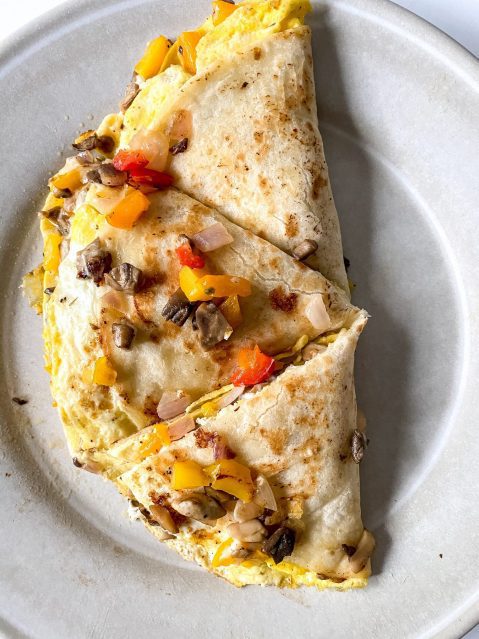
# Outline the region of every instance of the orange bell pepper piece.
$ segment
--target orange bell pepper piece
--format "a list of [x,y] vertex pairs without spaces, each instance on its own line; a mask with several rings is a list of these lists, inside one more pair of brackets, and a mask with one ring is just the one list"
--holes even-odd
[[196,72],[196,47],[203,34],[196,31],[192,31],[190,32],[183,32],[178,39],[178,53],[181,64],[186,71],[194,75]]
[[209,301],[215,298],[237,295],[243,297],[251,295],[251,285],[249,281],[242,277],[226,275],[206,275],[198,279],[193,288],[188,291],[183,291],[190,301]]
[[173,465],[171,483],[172,489],[179,490],[207,486],[211,483],[211,479],[203,470],[199,464],[192,460],[181,462],[175,462]]
[[241,309],[239,304],[238,295],[229,296],[220,306],[219,309],[232,328],[235,329],[242,323],[242,318]]
[[117,373],[108,361],[107,357],[101,357],[96,360],[93,371],[93,383],[100,385],[108,386],[112,386],[115,382],[117,377]]
[[229,2],[224,0],[217,0],[213,2],[213,7],[212,20],[214,27],[221,23],[233,13],[238,7],[233,2]]
[[170,45],[166,37],[162,35],[149,42],[142,58],[135,66],[135,70],[140,76],[146,80],[158,74],[169,49]]
[[150,203],[147,197],[137,189],[131,189],[124,198],[107,217],[107,220],[109,224],[117,228],[124,229],[131,229],[140,216],[148,209]]
[[168,425],[165,423],[158,423],[153,426],[153,431],[149,437],[142,443],[139,449],[139,456],[142,460],[159,452],[163,446],[168,446],[171,442],[168,429]]

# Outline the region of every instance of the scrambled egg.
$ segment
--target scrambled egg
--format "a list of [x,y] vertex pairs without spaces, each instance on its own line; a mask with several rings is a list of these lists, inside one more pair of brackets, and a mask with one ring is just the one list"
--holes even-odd
[[[280,32],[302,24],[306,13],[312,9],[308,0],[259,0],[255,1],[239,3],[233,14],[217,26],[213,26],[210,18],[197,30],[204,33],[196,48],[196,63],[198,72],[202,72],[206,67],[215,62],[223,60],[235,52],[259,42],[270,34]],[[126,148],[137,131],[144,129],[157,130],[162,126],[164,117],[180,93],[181,89],[193,76],[187,72],[177,63],[144,83],[143,88],[125,114],[120,139],[120,147]]]

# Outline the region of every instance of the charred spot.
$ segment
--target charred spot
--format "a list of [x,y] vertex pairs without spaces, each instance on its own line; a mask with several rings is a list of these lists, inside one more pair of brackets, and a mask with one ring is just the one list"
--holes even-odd
[[194,431],[194,435],[197,447],[204,449],[204,448],[213,447],[214,443],[218,436],[216,432],[207,431],[200,427]]
[[313,184],[313,197],[314,199],[318,199],[321,189],[327,186],[327,179],[326,179],[320,174],[314,179]]
[[297,303],[297,294],[293,292],[287,293],[281,286],[272,290],[269,294],[269,299],[271,307],[275,310],[282,311],[286,313],[290,313],[294,311],[296,307]]

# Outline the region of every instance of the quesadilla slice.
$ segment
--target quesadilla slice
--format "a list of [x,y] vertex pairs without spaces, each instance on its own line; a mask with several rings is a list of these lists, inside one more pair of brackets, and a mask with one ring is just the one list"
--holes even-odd
[[369,558],[375,543],[361,522],[357,457],[359,447],[353,377],[354,349],[367,318],[366,313],[357,309],[350,314],[349,323],[328,343],[309,345],[299,353],[299,359],[268,383],[241,394],[234,403],[199,421],[197,429],[176,441],[164,442],[159,452],[144,456],[150,441],[157,442],[156,429],[148,429],[112,446],[108,453],[117,469],[116,481],[121,491],[130,498],[133,510],[153,534],[179,553],[238,586],[253,584],[285,586],[314,585],[321,589],[331,587],[345,589],[364,586],[370,573]]
[[332,195],[322,141],[318,128],[311,48],[311,31],[303,22],[310,5],[305,0],[254,0],[232,4],[221,1],[215,2],[213,14],[198,30],[183,33],[172,45],[162,35],[150,43],[144,56],[136,66],[136,82],[129,87],[123,114],[107,116],[99,131],[114,136],[118,149],[145,154],[151,167],[171,173],[178,188],[200,201],[215,208],[231,220],[306,262],[348,292],[338,218]]
[[[90,182],[77,193],[75,208],[69,215],[47,212],[42,221],[45,237],[44,335],[47,364],[51,373],[51,389],[65,427],[72,454],[79,460],[84,450],[103,448],[159,420],[180,416],[188,405],[204,395],[224,388],[228,393],[240,358],[266,357],[269,363],[280,353],[287,352],[301,339],[305,344],[326,332],[337,331],[345,325],[351,308],[346,295],[320,275],[280,251],[276,247],[226,220],[217,212],[172,189],[147,195],[129,185],[110,187]],[[137,199],[147,209],[130,229],[121,217],[123,209],[134,206]],[[49,248],[59,239],[65,255],[55,274]],[[58,234],[59,217],[68,221],[66,236]],[[182,427],[191,429],[195,422],[190,418]],[[278,369],[284,365],[279,361],[273,365]]]

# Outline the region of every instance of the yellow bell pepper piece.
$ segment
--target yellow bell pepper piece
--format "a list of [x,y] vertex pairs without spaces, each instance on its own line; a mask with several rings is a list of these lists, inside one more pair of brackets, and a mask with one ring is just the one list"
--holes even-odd
[[167,446],[171,443],[167,423],[158,423],[153,426],[153,430],[149,437],[142,443],[139,449],[139,456],[141,460],[143,460],[150,456],[158,453],[163,446]]
[[222,459],[204,469],[204,471],[213,479],[211,486],[217,490],[221,490],[238,498],[247,503],[251,501],[254,493],[254,487],[249,468],[233,459]]
[[64,237],[58,233],[52,232],[47,234],[44,241],[43,256],[43,264],[45,271],[50,271],[57,272],[60,262],[60,245]]
[[229,296],[220,306],[219,309],[232,328],[235,329],[242,323],[242,318],[241,309],[239,304],[238,295]]
[[164,59],[160,69],[160,73],[170,66],[180,64],[178,53],[179,43],[177,39],[169,48],[167,53]]
[[96,360],[94,367],[93,374],[93,383],[100,385],[108,386],[112,386],[115,382],[117,377],[117,373],[108,361],[107,357],[101,357]]
[[194,289],[198,280],[207,274],[204,269],[193,269],[187,266],[183,266],[180,270],[179,275],[179,281],[180,287],[187,296],[187,291]]
[[251,295],[251,285],[249,281],[242,277],[226,275],[207,275],[197,280],[193,288],[187,291],[182,289],[185,294],[190,301],[209,301],[215,298],[222,297],[227,297],[235,295],[245,297]]
[[183,32],[178,39],[178,51],[181,64],[186,71],[194,75],[196,72],[196,47],[203,34],[196,31],[192,31],[190,32]]
[[82,186],[81,174],[80,170],[77,168],[65,173],[55,175],[51,180],[51,185],[52,185],[59,189],[68,189],[72,191],[72,192]]
[[217,567],[230,565],[238,560],[230,555],[224,556],[225,552],[233,543],[234,539],[230,537],[221,543],[218,547],[212,559],[211,565],[215,568]]
[[171,484],[172,489],[178,490],[208,486],[211,481],[208,475],[204,472],[199,464],[191,460],[187,461],[181,462],[175,462],[173,465]]
[[135,66],[135,72],[137,73],[146,80],[158,74],[166,57],[170,45],[166,37],[162,35],[149,42],[142,58]]
[[234,3],[228,2],[224,0],[217,0],[213,2],[213,7],[212,20],[214,27],[221,23],[233,13],[238,7]]
[[150,203],[147,197],[140,191],[136,189],[131,189],[124,198],[107,217],[107,220],[109,224],[117,228],[124,229],[131,229],[140,216],[148,209]]

